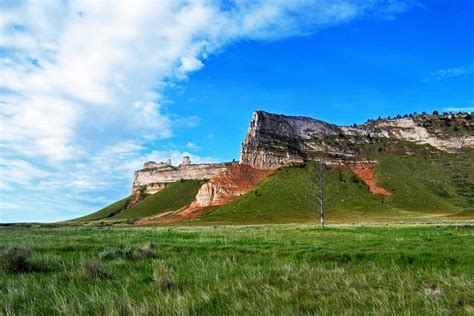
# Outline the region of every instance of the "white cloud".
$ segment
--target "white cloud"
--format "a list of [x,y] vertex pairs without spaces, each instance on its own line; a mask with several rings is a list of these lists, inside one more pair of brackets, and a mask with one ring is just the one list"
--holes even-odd
[[[54,203],[57,186],[65,189],[65,197],[75,189],[89,193],[90,200],[98,200],[96,192],[114,187],[129,187],[129,173],[145,160],[182,156],[182,152],[157,151],[144,146],[148,143],[172,136],[175,125],[195,126],[199,118],[173,118],[163,111],[163,92],[175,86],[177,81],[187,79],[187,73],[203,68],[206,57],[240,40],[273,40],[290,36],[307,34],[326,27],[373,15],[390,17],[407,8],[413,1],[400,1],[396,7],[392,1],[376,0],[363,3],[353,0],[330,1],[326,0],[264,1],[237,1],[224,4],[217,1],[147,1],[115,0],[93,1],[53,1],[43,0],[0,3],[0,147],[3,157],[11,163],[21,161],[28,163],[17,167],[23,171],[17,182],[7,181],[0,187],[14,190],[18,194],[27,189],[39,195],[36,189],[43,189],[41,213],[64,207],[84,210],[86,202]],[[32,169],[43,171],[31,178],[24,178],[27,171]],[[32,209],[30,202],[26,201],[25,209]],[[196,163],[202,159],[191,155]],[[8,178],[11,173],[5,172],[2,177]]]
[[180,58],[180,65],[178,68],[179,72],[185,73],[195,71],[200,69],[204,66],[202,62],[198,59],[194,57],[184,57]]
[[191,142],[187,142],[186,147],[191,150],[198,151],[202,149],[202,148],[195,144],[196,143]]
[[472,65],[456,67],[452,68],[440,69],[431,73],[430,78],[432,80],[438,81],[442,80],[455,78],[459,77],[468,76],[474,74],[474,64],[470,64]]
[[49,173],[30,163],[21,159],[6,159],[0,157],[0,190],[11,191],[16,186],[27,186],[32,185],[34,181],[47,177]]
[[172,121],[173,126],[178,127],[194,127],[198,125],[200,121],[200,118],[197,116],[189,116],[191,117],[186,117],[173,120]]

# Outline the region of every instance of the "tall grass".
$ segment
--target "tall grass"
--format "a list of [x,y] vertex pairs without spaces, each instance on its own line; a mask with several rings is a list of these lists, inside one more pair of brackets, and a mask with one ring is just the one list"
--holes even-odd
[[[55,268],[49,273],[12,273],[4,268],[0,273],[2,314],[144,314],[339,314],[472,314],[474,310],[474,229],[467,227],[344,228],[330,228],[324,231],[309,225],[202,228],[130,229],[93,229],[89,228],[59,229],[32,229],[10,228],[0,230],[1,250],[25,245],[31,249],[29,262],[47,262]],[[106,249],[148,249],[142,245],[148,245],[157,256],[143,256],[129,260],[121,255],[101,258],[100,254]],[[88,277],[83,262],[89,262],[106,276]]]

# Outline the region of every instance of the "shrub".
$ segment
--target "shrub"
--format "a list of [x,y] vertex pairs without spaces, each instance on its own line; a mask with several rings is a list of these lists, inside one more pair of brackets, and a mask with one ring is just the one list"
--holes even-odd
[[161,289],[171,289],[176,287],[174,276],[171,270],[166,265],[162,264],[161,264],[153,269],[153,279],[158,285]]
[[130,218],[129,219],[128,218],[126,222],[128,225],[132,225],[139,219],[137,218]]
[[100,252],[99,255],[100,258],[106,260],[111,260],[117,258],[121,258],[121,253],[119,253],[119,250],[115,248],[106,248]]
[[23,248],[9,248],[4,250],[2,256],[3,266],[5,270],[11,273],[22,273],[29,272],[33,271],[33,267],[28,259],[31,254],[31,250],[28,248],[21,247]]
[[133,247],[111,248],[106,248],[99,253],[99,257],[102,259],[107,260],[119,259],[136,260],[151,258],[156,258],[157,256],[156,252],[152,249],[150,244],[146,244],[140,247]]
[[83,268],[84,274],[86,278],[93,279],[103,279],[108,277],[106,273],[103,270],[102,266],[97,262],[93,260],[88,260],[83,263]]
[[139,247],[135,248],[133,252],[132,251],[133,257],[135,259],[155,258],[157,257],[157,256],[155,252],[151,247],[151,244],[146,244],[141,247]]
[[357,184],[360,183],[360,179],[355,175],[352,175],[351,180],[352,182]]

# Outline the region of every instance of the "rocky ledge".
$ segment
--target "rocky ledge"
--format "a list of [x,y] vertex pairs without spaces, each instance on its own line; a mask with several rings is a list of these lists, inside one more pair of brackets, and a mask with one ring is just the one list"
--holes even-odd
[[132,185],[132,194],[134,194],[141,190],[144,190],[143,194],[153,194],[161,190],[170,184],[182,180],[187,180],[191,179],[202,180],[209,179],[226,170],[233,163],[214,163],[192,164],[189,157],[185,156],[182,163],[177,166],[173,166],[170,160],[158,163],[151,161],[145,163],[143,169],[135,171],[133,184]]
[[340,126],[307,117],[297,116],[288,116],[258,111],[253,114],[250,127],[241,147],[240,163],[263,169],[273,169],[283,166],[303,163],[309,160],[324,160],[328,163],[337,164],[348,161],[357,161],[360,153],[359,149],[361,145],[376,143],[382,139],[389,140],[399,140],[419,144],[429,145],[438,150],[453,152],[466,148],[474,148],[474,122],[472,116],[467,113],[436,115],[422,115],[393,119],[381,119],[358,126]]

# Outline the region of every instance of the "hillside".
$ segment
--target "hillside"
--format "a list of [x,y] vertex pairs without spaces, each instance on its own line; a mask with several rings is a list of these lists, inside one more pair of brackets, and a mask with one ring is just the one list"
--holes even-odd
[[189,172],[184,175],[190,178],[194,176],[202,179],[203,175],[194,171],[205,165],[194,165],[189,162],[183,167],[173,167],[162,163],[162,167],[150,168],[148,162],[145,169],[149,188],[142,180],[139,187],[146,193],[159,190],[132,207],[128,207],[130,198],[123,199],[90,215],[71,221],[75,223],[94,222],[152,224],[157,223],[188,222],[192,224],[241,224],[311,222],[316,221],[316,200],[310,179],[312,174],[314,161],[323,161],[329,168],[327,175],[327,221],[347,223],[373,221],[474,219],[474,119],[469,113],[406,116],[402,118],[370,120],[361,126],[339,126],[306,117],[281,115],[258,111],[253,116],[249,130],[242,145],[240,163],[206,165],[207,169],[215,170],[208,180],[180,180],[162,189],[158,184],[172,172]]
[[[457,218],[474,219],[474,175],[472,168],[474,155],[472,151],[459,155],[442,154],[429,160],[420,156],[402,157],[394,153],[378,153],[373,155],[379,162],[375,170],[378,185],[389,190],[392,195],[371,194],[367,185],[347,167],[338,167],[331,169],[327,174],[327,199],[328,207],[327,218],[328,222],[342,222],[346,223],[372,221],[413,220],[420,220]],[[200,218],[197,223],[240,224],[314,222],[318,220],[316,199],[312,196],[310,177],[311,172],[311,163],[300,167],[285,167],[261,182],[250,192]]]
[[[474,175],[472,168],[474,164],[474,152],[470,149],[457,154],[439,153],[435,154],[421,148],[411,156],[403,156],[394,149],[402,150],[403,146],[387,148],[389,152],[380,152],[375,148],[366,148],[365,155],[375,158],[379,162],[375,169],[375,177],[378,187],[386,189],[391,195],[375,194],[370,192],[367,184],[347,167],[334,167],[327,172],[327,222],[332,223],[346,223],[376,221],[415,221],[461,219],[474,219]],[[226,224],[300,223],[318,221],[317,206],[311,182],[312,162],[305,165],[281,168],[267,178],[260,182],[249,192],[224,205],[206,209],[205,215],[188,223],[202,225]],[[192,202],[202,182],[189,180],[182,182],[178,182],[163,190],[146,198],[135,206],[110,216],[125,204],[125,199],[86,217],[76,220],[76,222],[95,221],[117,222],[141,218],[163,212],[177,210]]]
[[103,208],[91,214],[78,218],[67,221],[67,223],[92,222],[105,219],[110,218],[124,209],[130,200],[130,197],[126,197]]
[[94,213],[87,216],[72,220],[71,223],[78,223],[96,221],[106,221],[110,222],[125,221],[131,221],[158,213],[177,210],[191,203],[196,195],[199,189],[206,181],[197,180],[184,180],[172,184],[157,193],[145,197],[141,202],[130,208],[126,208],[130,197],[125,198],[106,207]]

